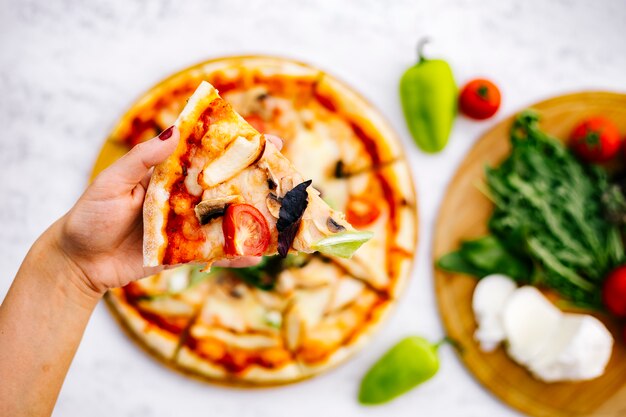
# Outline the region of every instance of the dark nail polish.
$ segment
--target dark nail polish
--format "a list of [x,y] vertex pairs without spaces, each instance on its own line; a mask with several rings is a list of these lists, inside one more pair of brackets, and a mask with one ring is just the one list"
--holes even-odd
[[160,140],[164,141],[168,139],[172,136],[174,127],[175,126],[171,126],[159,134],[159,136],[158,136]]

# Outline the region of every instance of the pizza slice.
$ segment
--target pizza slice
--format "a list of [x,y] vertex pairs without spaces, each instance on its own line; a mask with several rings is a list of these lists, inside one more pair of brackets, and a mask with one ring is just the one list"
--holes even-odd
[[210,266],[214,261],[242,256],[254,256],[278,254],[284,257],[290,252],[311,252],[318,251],[348,258],[373,235],[369,232],[358,232],[347,222],[343,213],[331,209],[322,199],[319,192],[305,180],[275,146],[237,114],[209,83],[202,82],[190,99],[175,123],[180,132],[180,141],[174,153],[154,170],[144,204],[144,266],[168,265],[188,263],[204,263]]

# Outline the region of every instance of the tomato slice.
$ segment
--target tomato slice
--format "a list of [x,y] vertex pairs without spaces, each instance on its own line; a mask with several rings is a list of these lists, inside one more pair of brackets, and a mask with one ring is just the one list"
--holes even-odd
[[350,224],[356,227],[362,227],[370,224],[377,219],[380,214],[380,209],[376,203],[369,198],[361,197],[351,197],[348,202],[346,210],[346,218]]
[[227,255],[234,256],[260,256],[264,254],[270,242],[270,231],[266,220],[259,210],[248,204],[234,204],[227,207],[224,216],[222,226],[225,242],[224,250]]

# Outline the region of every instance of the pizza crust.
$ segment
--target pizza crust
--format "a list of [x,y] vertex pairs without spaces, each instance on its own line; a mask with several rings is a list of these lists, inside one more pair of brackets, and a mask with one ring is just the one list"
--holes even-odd
[[107,303],[112,310],[127,329],[129,333],[139,339],[146,348],[158,357],[166,361],[171,361],[174,357],[180,340],[179,335],[175,335],[158,327],[144,319],[133,306],[126,302],[123,295],[123,290],[118,288],[109,291],[106,296]]
[[186,346],[182,346],[175,360],[175,364],[188,371],[197,373],[211,380],[234,385],[269,386],[291,383],[308,377],[303,373],[297,363],[293,362],[279,368],[275,368],[269,369],[254,365],[250,366],[243,372],[236,374],[231,374],[227,372],[223,368],[208,361]]
[[[164,227],[170,209],[168,203],[170,195],[169,190],[172,184],[172,176],[168,173],[175,172],[180,169],[179,157],[187,151],[187,145],[185,141],[181,140],[172,155],[163,163],[156,166],[146,193],[143,210],[144,235],[143,246],[144,267],[152,267],[161,265],[167,241]],[[198,87],[195,92],[190,98],[174,124],[180,132],[182,138],[187,136],[193,127],[191,123],[195,123],[199,116],[218,96],[217,89],[204,81]]]

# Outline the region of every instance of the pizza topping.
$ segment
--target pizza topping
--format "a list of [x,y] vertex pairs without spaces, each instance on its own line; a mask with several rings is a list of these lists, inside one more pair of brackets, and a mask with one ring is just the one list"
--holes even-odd
[[303,338],[304,324],[300,318],[298,311],[297,305],[294,305],[288,312],[286,317],[285,330],[285,335],[287,347],[294,352],[298,346]]
[[332,217],[328,217],[327,222],[327,226],[330,231],[334,233],[345,231],[346,229],[344,226],[336,222]]
[[249,140],[242,136],[239,136],[225,149],[223,154],[209,163],[204,169],[201,175],[201,180],[206,187],[212,187],[225,181],[231,178],[255,162],[263,152],[265,147],[265,139],[262,135],[258,135]]
[[346,231],[346,227],[342,224],[336,221],[332,217],[316,216],[312,216],[312,221],[315,227],[321,234],[316,237],[310,234],[312,241],[318,240],[326,236]]
[[335,178],[344,178],[348,176],[346,172],[345,171],[345,164],[342,160],[338,160],[335,166],[334,173]]
[[264,257],[259,264],[251,267],[231,269],[231,272],[240,280],[251,286],[265,291],[269,291],[274,289],[279,271],[282,269],[282,259],[278,257]]
[[357,231],[345,232],[326,237],[311,246],[314,249],[322,253],[343,258],[349,258],[365,243],[373,237],[373,233],[366,231],[361,232]]
[[332,301],[328,307],[329,311],[338,311],[356,300],[358,296],[362,293],[365,288],[365,284],[360,280],[354,279],[350,277],[344,277],[339,279],[335,285],[335,290],[333,296]]
[[278,187],[280,183],[280,178],[277,177],[269,166],[266,160],[261,160],[258,165],[260,168],[265,170],[267,174],[267,180],[268,188],[273,191],[279,193]]
[[349,223],[358,228],[368,225],[375,221],[380,215],[381,211],[375,201],[368,197],[351,197],[348,202],[346,210],[346,217]]
[[183,175],[185,178],[184,183],[187,190],[190,194],[196,197],[202,195],[203,189],[198,183],[198,175],[201,170],[200,168],[183,166]]
[[294,188],[295,179],[293,177],[287,176],[289,177],[282,177],[279,184],[278,195],[283,195],[283,196],[288,192]]
[[176,318],[192,317],[195,311],[195,307],[188,303],[176,298],[164,296],[160,297],[154,297],[150,299],[143,299],[138,301],[137,306],[144,312],[151,313],[163,316],[162,319],[172,319],[172,322]]
[[267,208],[271,215],[276,218],[279,218],[279,214],[281,206],[282,200],[281,198],[272,193],[269,193],[266,199],[266,202]]
[[244,201],[240,195],[230,195],[232,196],[221,197],[208,200],[204,200],[197,204],[194,210],[198,220],[201,225],[205,225],[214,219],[223,216],[228,205],[234,203]]
[[269,326],[275,329],[280,329],[282,326],[282,316],[280,312],[275,310],[270,310],[265,314],[264,318],[264,322]]
[[299,184],[285,194],[283,198],[279,212],[279,217],[276,225],[278,232],[278,251],[281,257],[285,257],[290,249],[299,228],[302,216],[308,204],[308,194],[307,189],[313,181],[309,180]]
[[262,86],[258,86],[250,89],[244,94],[242,106],[240,110],[247,116],[253,115],[261,119],[272,117],[270,113],[269,115],[267,109],[264,105],[264,101],[269,97],[269,93],[266,87]]
[[222,225],[225,241],[224,250],[227,255],[234,256],[259,256],[263,255],[269,245],[270,239],[270,231],[267,222],[261,213],[255,207],[248,204],[232,204],[227,207]]

